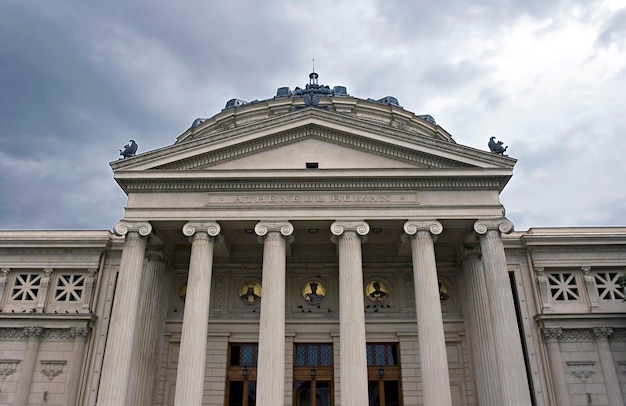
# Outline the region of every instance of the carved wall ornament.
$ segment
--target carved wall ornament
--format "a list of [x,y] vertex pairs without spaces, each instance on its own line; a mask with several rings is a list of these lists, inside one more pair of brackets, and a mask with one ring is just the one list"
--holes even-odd
[[301,289],[301,294],[303,298],[308,304],[313,305],[318,305],[322,302],[326,295],[326,289],[325,285],[321,280],[317,279],[308,279],[304,284]]
[[61,360],[58,361],[54,360],[46,361],[42,360],[41,362],[42,368],[41,373],[49,379],[47,380],[52,380],[63,372],[63,368],[67,361]]
[[560,328],[543,328],[543,333],[546,340],[547,341],[557,341],[563,337],[563,330]]
[[243,282],[239,287],[238,291],[238,295],[242,302],[247,305],[252,305],[260,303],[262,292],[262,288],[260,282],[257,280],[250,279]]
[[535,270],[536,278],[538,286],[539,294],[542,306],[542,311],[545,312],[551,311],[551,305],[550,298],[551,298],[549,290],[549,281],[546,275],[545,276],[544,268],[536,268]]
[[585,284],[590,302],[591,309],[598,308],[598,294],[595,277],[591,273],[591,267],[581,267],[581,271],[582,271]]
[[571,374],[578,378],[583,382],[587,382],[588,379],[595,373],[594,368],[595,362],[591,361],[574,361],[570,362],[566,362],[570,369]]
[[0,359],[0,380],[6,380],[6,378],[16,372],[17,368],[17,364],[21,361],[20,360],[6,359]]

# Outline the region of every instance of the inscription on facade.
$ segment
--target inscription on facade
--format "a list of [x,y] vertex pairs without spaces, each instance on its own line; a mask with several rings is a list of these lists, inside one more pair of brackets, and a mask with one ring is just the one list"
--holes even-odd
[[382,194],[374,193],[286,193],[266,194],[207,194],[207,205],[232,205],[236,206],[255,205],[275,205],[288,206],[311,205],[396,205],[401,204],[414,205],[418,203],[418,197],[417,193],[386,193]]

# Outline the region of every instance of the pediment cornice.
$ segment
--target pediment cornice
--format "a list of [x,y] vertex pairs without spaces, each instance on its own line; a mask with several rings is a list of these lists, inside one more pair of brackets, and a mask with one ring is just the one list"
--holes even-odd
[[315,138],[330,143],[412,164],[422,168],[464,168],[471,167],[471,165],[453,160],[439,157],[435,155],[427,154],[413,151],[407,148],[367,138],[314,125],[306,126],[237,144],[224,148],[217,149],[207,153],[156,167],[155,169],[182,170],[207,169],[216,164],[238,159],[264,151],[277,148],[309,138]]
[[[378,145],[372,140],[369,148],[380,151],[381,145],[388,145],[393,153],[395,142],[406,144],[405,151],[412,150],[408,146],[442,152],[440,154],[449,156],[449,162],[454,162],[453,155],[481,161],[493,166],[512,168],[517,160],[512,158],[493,154],[457,144],[443,136],[437,136],[437,131],[418,133],[418,134],[360,119],[344,114],[311,108],[298,111],[270,118],[208,136],[195,135],[192,140],[174,144],[174,145],[109,163],[114,171],[137,168],[149,169],[152,161],[155,167],[166,167],[174,164],[178,156],[187,155],[192,151],[199,150],[207,146],[214,146],[218,150],[221,143],[258,134],[260,138],[266,138],[272,130],[276,132],[268,137],[296,133],[304,128],[317,127],[319,134],[326,133],[328,138],[332,138],[331,134],[349,134],[354,143],[357,138],[368,138],[365,134],[375,134],[380,138],[384,138],[386,142],[380,141]],[[430,163],[437,161],[431,158]],[[187,156],[182,159],[191,159]],[[403,160],[401,156],[396,159]]]

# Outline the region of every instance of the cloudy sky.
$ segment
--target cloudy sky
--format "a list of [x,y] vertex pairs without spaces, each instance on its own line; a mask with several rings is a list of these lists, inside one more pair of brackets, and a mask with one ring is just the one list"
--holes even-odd
[[271,98],[279,86],[300,87],[307,83],[313,57],[322,84],[347,86],[350,94],[364,99],[394,95],[407,110],[420,114],[430,114],[461,144],[483,149],[492,134],[509,145],[509,155],[520,160],[501,198],[518,231],[541,226],[626,225],[626,4],[620,0],[463,0],[262,1],[170,1],[0,0],[0,229],[108,229],[123,216],[125,196],[113,180],[109,162],[118,159],[118,150],[132,138],[138,141],[141,152],[169,145],[198,117],[209,117],[219,112],[228,98],[261,99]]

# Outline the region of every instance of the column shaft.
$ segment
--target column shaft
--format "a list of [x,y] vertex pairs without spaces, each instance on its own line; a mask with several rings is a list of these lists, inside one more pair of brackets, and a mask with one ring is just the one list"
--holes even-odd
[[498,383],[498,370],[493,366],[497,364],[491,325],[491,319],[488,300],[484,292],[486,291],[483,267],[478,250],[468,250],[463,261],[463,271],[465,309],[464,313],[468,327],[468,335],[474,372],[478,404],[485,406],[498,406],[503,405],[501,389]]
[[531,404],[529,389],[520,336],[507,267],[504,249],[500,233],[500,228],[505,231],[510,231],[513,225],[507,220],[498,220],[491,222],[476,222],[474,228],[479,233],[485,277],[486,294],[489,302],[495,351],[497,357],[501,388],[504,399],[503,404],[510,406],[525,406]]
[[41,328],[32,328],[24,328],[24,334],[27,338],[26,347],[21,365],[21,369],[14,404],[16,406],[27,406],[30,393],[31,384],[33,380],[33,375],[36,368],[36,360],[37,360],[40,343],[40,339],[42,332]]
[[85,353],[87,346],[87,338],[89,334],[89,328],[73,328],[70,333],[74,338],[71,358],[69,364],[69,369],[67,381],[65,387],[66,400],[68,405],[76,405],[78,402],[79,392],[81,385],[81,379],[83,366],[85,359]]
[[259,333],[259,348],[257,372],[257,404],[262,405],[279,405],[284,403],[285,383],[285,308],[286,248],[287,242],[285,237],[291,235],[294,227],[289,223],[270,223],[262,222],[257,224],[255,230],[262,240],[264,245],[262,277],[262,290],[261,309]]
[[553,328],[544,328],[543,331],[546,342],[546,347],[551,375],[552,386],[556,402],[556,406],[570,406],[571,404],[569,393],[558,341],[562,334],[561,329]]
[[135,349],[129,397],[129,404],[136,406],[150,406],[154,404],[153,398],[154,392],[155,375],[158,365],[158,348],[160,328],[164,320],[165,301],[162,295],[162,286],[165,275],[165,264],[164,259],[160,251],[152,249],[148,251],[145,277],[142,283],[139,308],[140,312],[138,318],[138,328],[141,333],[136,336]]
[[442,230],[441,224],[437,222],[410,222],[405,223],[404,229],[411,237],[414,282],[421,371],[423,400],[424,405],[452,406],[446,348],[440,299],[434,244],[432,234],[439,234]]
[[204,374],[205,368],[210,296],[214,241],[213,235],[218,235],[220,228],[216,223],[212,223],[213,227],[197,227],[188,223],[183,229],[186,235],[193,237],[183,321],[174,404],[180,406],[201,405],[204,386]]
[[608,339],[612,332],[612,328],[595,328],[594,333],[596,340],[597,349],[605,384],[610,406],[623,406],[624,402],[612,352],[611,351]]
[[127,404],[131,371],[136,329],[139,310],[140,288],[141,283],[146,243],[145,237],[150,233],[152,228],[149,223],[133,224],[119,221],[114,228],[117,234],[126,235],[116,287],[116,294],[111,317],[112,321],[109,332],[103,364],[100,388],[97,402],[99,406],[117,406]]
[[340,377],[341,402],[342,406],[362,406],[368,404],[368,384],[366,350],[364,295],[363,290],[362,259],[361,246],[362,240],[360,236],[366,235],[370,227],[364,222],[336,222],[331,225],[331,231],[337,238],[339,259],[340,317]]

